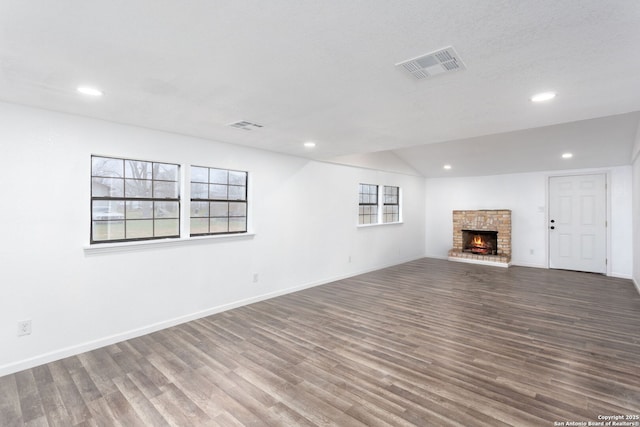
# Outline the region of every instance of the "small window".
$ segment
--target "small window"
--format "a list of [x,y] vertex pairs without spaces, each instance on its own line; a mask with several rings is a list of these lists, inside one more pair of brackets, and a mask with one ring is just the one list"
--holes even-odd
[[383,205],[383,222],[386,223],[399,222],[399,187],[389,186],[384,186]]
[[369,184],[359,184],[359,224],[374,224],[378,223],[378,186]]
[[218,234],[242,233],[247,231],[247,172],[196,166],[191,166],[191,181],[190,236]]
[[92,156],[91,215],[91,243],[97,243],[177,237],[180,235],[179,165],[175,164],[96,156]]

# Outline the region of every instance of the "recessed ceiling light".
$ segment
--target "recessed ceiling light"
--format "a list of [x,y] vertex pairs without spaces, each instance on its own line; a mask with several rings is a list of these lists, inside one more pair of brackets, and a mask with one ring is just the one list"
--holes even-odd
[[316,143],[311,141],[308,141],[303,144],[305,146],[303,147],[310,148],[314,148],[316,145]]
[[572,158],[573,156],[573,154],[568,152],[562,154],[562,158],[567,159]]
[[446,170],[450,170],[452,167],[451,165],[447,164],[442,167]]
[[83,94],[85,95],[97,97],[104,95],[102,91],[96,88],[87,86],[81,86],[77,88],[78,92]]
[[544,93],[539,93],[535,95],[530,98],[532,102],[542,102],[550,100],[556,97],[556,93],[554,92],[542,92]]

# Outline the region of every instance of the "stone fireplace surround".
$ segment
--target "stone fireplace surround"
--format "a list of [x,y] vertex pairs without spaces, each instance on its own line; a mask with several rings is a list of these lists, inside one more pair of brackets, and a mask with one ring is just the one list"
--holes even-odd
[[[511,210],[501,209],[499,210],[453,210],[453,248],[449,251],[448,259],[452,261],[466,262],[507,267],[511,264]],[[463,230],[490,231],[497,231],[498,250],[496,255],[485,255],[463,252]]]

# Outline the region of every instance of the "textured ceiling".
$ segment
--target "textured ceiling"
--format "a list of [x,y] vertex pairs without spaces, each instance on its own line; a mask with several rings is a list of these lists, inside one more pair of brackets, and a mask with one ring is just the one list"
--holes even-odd
[[[542,170],[568,167],[556,161],[565,123],[569,123],[571,137],[585,140],[582,146],[575,146],[577,160],[581,148],[600,163],[588,167],[618,164],[605,155],[612,143],[621,152],[630,151],[633,138],[627,129],[637,125],[638,115],[624,115],[625,131],[614,134],[630,140],[617,141],[584,138],[598,128],[599,135],[608,136],[606,119],[589,124],[589,120],[640,110],[640,1],[565,0],[515,1],[332,1],[254,0],[177,2],[152,0],[94,2],[90,1],[7,0],[0,3],[0,100],[325,160],[389,151],[425,176],[438,176],[442,162],[457,164],[450,174],[471,174],[460,147],[483,145],[505,157],[527,153],[529,162]],[[467,69],[417,82],[393,65],[451,44],[466,63]],[[79,84],[93,84],[105,90],[105,97],[88,100],[74,91]],[[557,90],[558,98],[546,104],[532,104],[527,98],[542,90]],[[226,126],[240,119],[265,126],[251,132]],[[507,173],[512,169],[497,164],[491,173]],[[301,144],[310,139],[318,144],[312,151]]]

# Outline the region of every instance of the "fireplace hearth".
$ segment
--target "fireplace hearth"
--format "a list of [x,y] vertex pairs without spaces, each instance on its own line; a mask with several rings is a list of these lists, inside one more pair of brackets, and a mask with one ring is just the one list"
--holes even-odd
[[511,210],[506,210],[455,210],[453,214],[453,247],[449,252],[449,260],[509,267],[511,259]]

